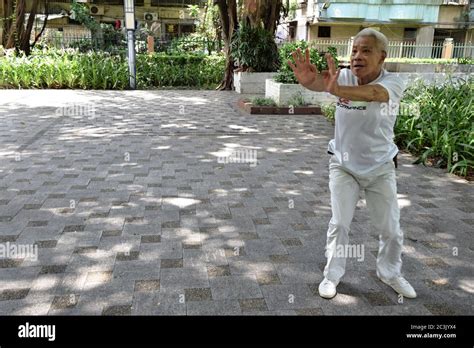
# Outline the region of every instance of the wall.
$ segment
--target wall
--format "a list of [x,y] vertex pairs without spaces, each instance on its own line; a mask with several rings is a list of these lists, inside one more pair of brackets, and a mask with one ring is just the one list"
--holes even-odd
[[[458,26],[457,22],[459,21],[459,16],[460,18],[463,8],[463,6],[440,6],[440,8],[438,22],[441,22],[435,27],[440,28],[458,28]],[[450,23],[451,24],[446,24],[446,23]]]
[[[384,25],[385,26],[380,26],[380,32],[381,32],[387,37],[389,41],[400,41],[404,39],[404,27],[399,27]],[[408,24],[407,27],[411,27]]]
[[300,94],[304,99],[304,101],[313,105],[319,105],[333,102],[337,99],[328,93],[324,92],[317,92],[311,91],[305,88],[299,84],[284,84],[278,83],[271,79],[266,79],[265,97],[273,99],[277,104],[284,105],[288,105],[289,100]]
[[333,25],[331,31],[331,39],[339,40],[344,39],[348,39],[352,36],[355,36],[360,30],[360,26],[358,25]]
[[[355,36],[360,30],[360,25],[344,25],[331,23],[331,40],[344,40],[349,39],[351,36]],[[404,27],[398,27],[392,26],[385,25],[376,27],[391,41],[396,41],[403,40],[404,34]],[[320,23],[317,25],[312,25],[310,28],[310,40],[315,40],[319,39],[317,35],[318,35],[318,29],[319,25],[325,26],[325,23]]]

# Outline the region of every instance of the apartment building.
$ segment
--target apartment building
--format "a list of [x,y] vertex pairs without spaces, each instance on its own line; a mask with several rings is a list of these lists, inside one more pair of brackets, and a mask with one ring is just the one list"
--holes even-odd
[[[135,0],[135,13],[137,22],[139,26],[148,25],[150,28],[153,23],[158,24],[160,38],[166,39],[187,34],[195,31],[195,21],[190,15],[188,9],[188,5],[197,5],[203,8],[207,0]],[[74,36],[80,36],[87,31],[80,23],[76,22],[70,12],[71,0],[48,0],[48,14],[47,28],[49,33],[54,32],[59,32],[63,37]],[[122,26],[124,26],[123,0],[76,0],[87,5],[91,15],[99,22]],[[40,0],[40,8],[38,13],[34,31],[39,32],[45,17],[46,10],[44,0]],[[0,15],[3,14],[2,1],[0,0]],[[31,6],[32,0],[27,0],[27,8]]]
[[419,45],[426,45],[449,38],[453,39],[455,43],[464,44],[474,43],[474,1],[464,0],[293,0],[297,7],[294,18],[290,18],[286,23],[287,39],[292,40],[313,40],[322,39],[341,40],[348,39],[363,28],[370,27],[376,28],[386,35],[390,41],[411,41]]

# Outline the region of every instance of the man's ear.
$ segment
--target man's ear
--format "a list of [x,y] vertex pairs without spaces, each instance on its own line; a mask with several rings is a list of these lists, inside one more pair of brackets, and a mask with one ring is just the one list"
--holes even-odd
[[386,51],[382,51],[382,56],[380,62],[382,64],[383,64],[387,56],[387,52]]

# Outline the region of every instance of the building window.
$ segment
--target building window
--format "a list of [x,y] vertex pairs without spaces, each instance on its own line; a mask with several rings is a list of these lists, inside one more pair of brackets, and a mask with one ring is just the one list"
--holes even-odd
[[417,28],[404,28],[404,40],[412,40],[412,41],[416,40],[417,32]]
[[318,29],[318,37],[321,38],[330,38],[331,36],[331,27],[329,26],[319,26]]
[[296,31],[297,21],[294,21],[289,23],[289,35],[290,39],[295,39],[296,35]]

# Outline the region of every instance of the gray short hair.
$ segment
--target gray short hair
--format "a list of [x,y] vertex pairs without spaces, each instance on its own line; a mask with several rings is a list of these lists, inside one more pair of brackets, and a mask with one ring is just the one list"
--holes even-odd
[[362,30],[354,37],[354,42],[357,38],[362,37],[374,37],[377,43],[377,47],[382,51],[385,51],[387,54],[388,46],[388,40],[386,36],[382,33],[374,29],[370,28],[366,28]]

